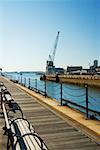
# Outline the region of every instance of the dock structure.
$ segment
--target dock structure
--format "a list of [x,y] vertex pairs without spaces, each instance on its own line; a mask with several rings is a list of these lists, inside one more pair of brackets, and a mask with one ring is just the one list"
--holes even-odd
[[[64,83],[70,83],[78,85],[83,85],[87,84],[91,87],[95,87],[100,88],[100,77],[99,76],[85,75],[58,75],[59,81],[59,82]],[[46,80],[47,80],[51,81],[56,82],[56,77],[58,76],[54,75],[48,75],[46,76]]]
[[[52,109],[43,104],[43,105],[35,98],[29,95],[28,93],[21,89],[15,84],[10,81],[9,81],[4,78],[0,77],[0,81],[2,81],[10,92],[15,100],[20,106],[22,110],[24,115],[27,119],[34,127],[36,131],[41,137],[43,139],[50,150],[93,150],[99,150],[100,148],[99,144],[96,143],[81,131],[79,130],[69,123],[69,121],[65,120],[64,119],[59,117]],[[0,110],[0,150],[6,150],[7,136],[2,134],[4,132],[2,128],[4,125],[4,119],[3,117],[1,107]]]

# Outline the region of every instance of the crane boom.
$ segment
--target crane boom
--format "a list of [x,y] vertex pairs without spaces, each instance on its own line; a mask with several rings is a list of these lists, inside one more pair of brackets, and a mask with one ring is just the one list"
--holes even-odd
[[57,36],[55,41],[54,50],[52,56],[52,61],[54,62],[55,55],[57,47],[59,35],[60,32],[58,30]]
[[49,58],[46,63],[46,74],[54,74],[55,72],[54,60],[57,47],[59,35],[60,32],[58,31],[54,45],[53,53],[51,54],[49,54]]
[[53,62],[54,62],[55,55],[57,47],[59,36],[60,31],[58,31],[54,45],[54,49],[52,54],[50,55],[49,56],[49,60]]

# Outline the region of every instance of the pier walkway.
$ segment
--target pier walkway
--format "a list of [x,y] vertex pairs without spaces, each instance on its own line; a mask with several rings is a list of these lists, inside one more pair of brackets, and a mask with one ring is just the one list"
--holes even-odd
[[[28,120],[34,127],[37,133],[39,133],[40,137],[43,139],[50,150],[92,150],[98,150],[100,149],[99,145],[98,145],[93,141],[86,135],[69,123],[69,121],[59,117],[56,113],[45,105],[44,104],[40,104],[37,99],[31,96],[17,86],[13,83],[1,77],[0,76],[0,81],[3,81],[8,90],[10,91],[15,100],[20,106],[21,107],[24,114],[24,115]],[[7,138],[3,133],[2,127],[4,126],[4,119],[2,116],[1,112],[2,112],[0,108],[0,150],[6,150],[6,146]]]

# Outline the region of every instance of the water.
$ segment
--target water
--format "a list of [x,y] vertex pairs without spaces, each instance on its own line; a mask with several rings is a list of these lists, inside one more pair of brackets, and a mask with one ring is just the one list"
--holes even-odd
[[[70,100],[72,102],[77,103],[77,104],[85,107],[86,105],[86,88],[78,85],[70,84],[63,84],[62,87],[62,98],[68,100]],[[44,92],[45,90],[45,82],[40,80],[40,74],[29,72],[31,73],[22,73],[22,75],[19,73],[5,73],[5,77],[6,76],[10,79],[17,80],[21,83],[25,84],[28,88],[30,86],[32,88],[39,89],[39,90]],[[91,109],[100,112],[100,88],[94,88],[89,87],[88,90],[88,96],[89,102],[88,106],[90,110]],[[53,82],[47,81],[46,84],[46,92],[48,96],[54,98],[58,101],[60,102],[61,100],[61,84]],[[70,106],[80,110],[85,113],[87,111],[83,109],[68,103],[69,105]],[[99,116],[96,114],[89,112],[91,114],[96,115],[97,118],[100,119],[100,116]]]

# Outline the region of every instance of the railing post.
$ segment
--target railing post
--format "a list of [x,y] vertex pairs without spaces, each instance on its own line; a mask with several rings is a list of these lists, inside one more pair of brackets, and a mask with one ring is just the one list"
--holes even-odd
[[88,85],[87,84],[85,85],[86,89],[86,116],[88,119]]
[[18,75],[18,83],[20,83],[20,77]]
[[21,76],[21,86],[22,84],[22,74]]
[[0,94],[1,106],[1,110],[2,108],[2,101],[3,103],[2,94],[2,90],[1,89]]
[[62,105],[62,82],[60,85],[60,89],[61,99],[61,107]]
[[10,80],[12,80],[12,74],[10,77]]
[[26,86],[26,78],[24,78],[24,86]]
[[37,79],[35,79],[35,89],[37,92]]
[[46,91],[46,78],[45,81],[45,98],[47,96]]
[[30,77],[29,80],[29,84],[28,88],[30,89]]

